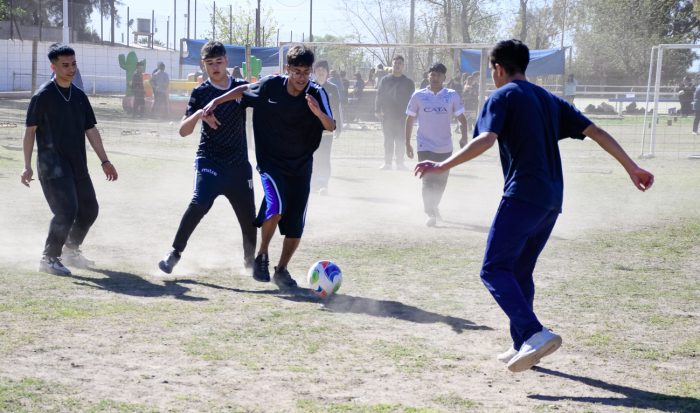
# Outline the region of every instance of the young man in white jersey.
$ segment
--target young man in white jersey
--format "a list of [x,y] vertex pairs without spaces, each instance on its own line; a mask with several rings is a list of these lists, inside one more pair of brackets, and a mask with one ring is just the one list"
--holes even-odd
[[[408,158],[412,159],[414,155],[411,139],[414,121],[418,119],[417,142],[418,161],[427,160],[441,162],[451,156],[453,145],[451,131],[451,120],[453,116],[457,118],[461,125],[462,137],[460,142],[467,142],[467,127],[463,104],[459,92],[443,86],[446,76],[447,67],[440,63],[435,63],[430,67],[428,77],[429,83],[428,87],[415,91],[409,101],[406,111],[405,133],[406,153]],[[426,226],[434,227],[440,215],[438,207],[446,186],[449,171],[440,174],[426,175],[422,181],[422,194],[424,206],[424,210],[427,215]]]

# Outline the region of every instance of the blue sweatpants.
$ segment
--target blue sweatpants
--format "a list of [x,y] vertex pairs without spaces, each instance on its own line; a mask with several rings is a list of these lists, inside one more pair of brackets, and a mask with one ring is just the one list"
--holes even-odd
[[486,249],[481,274],[481,280],[510,320],[510,330],[514,348],[518,350],[525,341],[543,328],[533,310],[535,290],[533,272],[539,255],[545,246],[559,215],[559,211],[546,209],[530,203],[516,199],[503,197],[488,235]]

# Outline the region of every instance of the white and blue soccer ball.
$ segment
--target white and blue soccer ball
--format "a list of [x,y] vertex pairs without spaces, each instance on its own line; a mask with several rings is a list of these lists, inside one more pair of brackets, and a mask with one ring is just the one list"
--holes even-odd
[[329,260],[320,260],[313,264],[308,271],[308,280],[310,288],[314,293],[321,297],[326,297],[331,295],[338,291],[342,283],[342,273],[337,264]]

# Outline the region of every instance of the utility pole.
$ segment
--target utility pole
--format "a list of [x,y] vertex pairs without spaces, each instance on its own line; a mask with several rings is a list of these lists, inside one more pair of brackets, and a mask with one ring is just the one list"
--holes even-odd
[[[409,42],[412,46],[415,40],[415,0],[411,0],[410,7],[410,17],[409,38]],[[414,66],[414,50],[411,46],[408,51],[408,59],[407,72],[411,78],[415,79]]]
[[215,40],[216,38],[216,29],[215,25],[216,13],[216,3],[214,0],[213,4],[212,23],[212,40]]
[[173,50],[177,50],[177,32],[176,28],[177,14],[177,0],[173,0],[174,9],[173,10]]
[[261,16],[261,0],[258,0],[257,3],[256,13],[255,30],[255,45],[256,47],[260,45],[260,28],[261,24],[260,20]]
[[193,33],[195,40],[197,37],[197,0],[194,0],[194,29]]
[[187,0],[187,38],[190,39],[190,14],[191,10],[190,6],[191,4],[190,0]]
[[313,42],[312,25],[313,27],[312,21],[313,23],[313,0],[310,0],[310,8],[309,27],[309,42]]
[[69,42],[68,9],[68,0],[63,0],[62,17],[63,21],[62,40],[63,44],[68,44]]

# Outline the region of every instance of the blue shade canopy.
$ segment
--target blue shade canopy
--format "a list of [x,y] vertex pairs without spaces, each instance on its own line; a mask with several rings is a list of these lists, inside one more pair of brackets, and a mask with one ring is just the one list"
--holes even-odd
[[[262,61],[263,67],[275,66],[279,66],[279,48],[275,47],[251,47],[251,54]],[[200,51],[202,47],[208,40],[200,40],[186,39],[188,55],[182,58],[182,64],[186,64],[199,66],[200,58]],[[245,61],[245,46],[231,45],[225,43],[229,67],[242,66]]]
[[[526,71],[527,76],[556,75],[561,75],[565,74],[565,49],[530,50],[530,62]],[[474,49],[461,49],[461,72],[472,73],[480,70],[480,65],[481,51]]]

